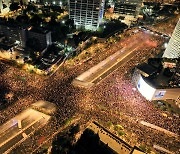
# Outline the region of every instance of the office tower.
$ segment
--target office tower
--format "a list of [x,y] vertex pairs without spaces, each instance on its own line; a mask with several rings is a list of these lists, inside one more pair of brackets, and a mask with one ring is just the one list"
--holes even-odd
[[1,14],[2,6],[2,1],[0,1],[0,12]]
[[75,25],[76,25],[76,28],[83,28],[91,30],[97,30],[101,22],[103,17],[104,11],[105,0],[69,0],[69,18],[73,20]]
[[174,30],[171,38],[163,55],[163,57],[168,58],[180,58],[180,18]]
[[116,14],[117,13],[123,15],[129,15],[136,16],[140,13],[139,12],[142,2],[142,0],[120,0],[116,2],[115,1],[115,6],[114,10]]
[[51,35],[51,31],[45,30],[41,28],[29,28],[27,32],[27,40],[36,40],[36,43],[38,43],[39,49],[44,49],[51,45],[52,43]]
[[25,30],[24,28],[20,28],[15,25],[7,23],[2,23],[4,22],[0,23],[0,33],[1,35],[6,37],[10,40],[14,42],[18,41],[22,47],[25,47],[25,40],[26,42],[25,37]]

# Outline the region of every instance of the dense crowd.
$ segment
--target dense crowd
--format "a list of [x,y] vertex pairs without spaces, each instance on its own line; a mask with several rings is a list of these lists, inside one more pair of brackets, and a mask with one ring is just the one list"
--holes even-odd
[[[137,92],[132,83],[132,75],[133,69],[136,65],[145,61],[155,53],[159,51],[150,45],[143,49],[136,51],[136,55],[130,60],[115,71],[95,86],[90,89],[81,89],[70,84],[75,77],[113,53],[114,52],[131,42],[133,40],[129,38],[127,41],[119,41],[102,52],[105,54],[98,53],[93,57],[92,62],[88,62],[82,65],[74,66],[70,66],[66,64],[59,69],[54,75],[49,77],[36,75],[37,74],[31,74],[13,66],[2,63],[0,63],[1,69],[0,81],[1,93],[0,104],[6,103],[9,105],[0,110],[0,123],[2,124],[31,105],[33,103],[39,100],[44,100],[52,102],[58,106],[58,110],[51,121],[46,126],[38,131],[38,134],[33,136],[22,144],[16,150],[22,149],[22,153],[33,151],[40,143],[38,142],[40,137],[45,136],[49,136],[59,128],[65,120],[74,117],[74,115],[83,115],[80,123],[86,123],[90,120],[93,119],[103,123],[111,121],[115,124],[121,123],[124,127],[124,128],[133,133],[136,134],[137,142],[151,145],[156,144],[162,145],[166,148],[174,150],[177,150],[179,140],[175,139],[172,137],[168,137],[164,134],[141,126],[138,121],[143,120],[159,126],[178,134],[180,131],[179,127],[180,123],[179,116],[165,112],[168,116],[166,117],[162,115],[162,111],[154,106],[153,103],[148,101]],[[162,39],[158,37],[150,40],[160,44],[162,43]],[[140,34],[132,34],[135,36],[127,36],[135,39]],[[8,97],[4,97],[11,92],[11,99]]]

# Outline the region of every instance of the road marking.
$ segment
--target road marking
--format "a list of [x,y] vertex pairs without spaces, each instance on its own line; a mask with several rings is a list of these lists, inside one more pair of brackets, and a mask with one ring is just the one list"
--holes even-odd
[[169,136],[179,137],[179,135],[165,129],[150,123],[144,121],[140,121],[141,124],[148,127],[152,128],[165,133],[166,134],[171,135]]
[[175,153],[168,150],[158,145],[153,145],[153,148],[166,153],[171,154],[175,154]]
[[[11,147],[9,149],[2,154],[9,154],[10,152],[11,151],[17,146],[23,142],[28,138],[31,136],[29,135],[35,134],[33,133],[37,130],[34,130],[25,137],[22,138],[24,139],[22,139]],[[47,121],[45,121],[40,125],[39,125],[38,129],[41,127],[46,124],[48,120],[49,119],[46,119]],[[39,122],[41,120],[40,118]]]
[[[141,47],[145,42],[143,44],[137,45],[134,49],[134,45],[135,45],[139,42],[135,42],[134,44],[129,47],[125,47],[119,50],[112,55],[111,55],[104,60],[99,63],[83,73],[77,77],[73,80],[72,84],[77,85],[79,83],[74,81],[78,80],[82,82],[79,86],[83,86],[84,87],[89,88],[93,85],[94,80],[95,82],[98,78],[102,79],[101,76],[110,70],[127,57],[131,55],[133,52],[134,51]],[[92,83],[93,84],[92,85],[88,84],[86,87],[87,84],[82,84],[83,82],[86,83]],[[127,51],[122,53],[121,51]],[[94,78],[93,75],[96,75]],[[109,73],[109,74],[113,72],[113,71]],[[101,72],[98,74],[96,73]],[[143,41],[142,38],[141,40]],[[112,61],[113,59],[113,63]],[[104,67],[104,71],[103,69]],[[106,76],[108,76],[107,74]],[[111,66],[108,66],[109,65]]]
[[23,133],[23,131],[30,127],[32,126],[30,125],[32,125],[41,119],[41,117],[39,118],[38,119],[34,121],[23,129],[22,129],[19,131],[14,135],[9,138],[2,143],[1,142],[0,147],[2,146],[14,138],[18,135],[22,133]]

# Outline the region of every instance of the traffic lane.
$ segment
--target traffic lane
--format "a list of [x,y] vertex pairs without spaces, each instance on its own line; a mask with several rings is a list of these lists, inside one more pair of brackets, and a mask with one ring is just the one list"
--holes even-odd
[[121,54],[112,60],[111,60],[103,66],[99,68],[98,72],[93,73],[90,75],[88,80],[85,81],[92,82],[94,83],[95,80],[101,76],[103,76],[104,73],[107,74],[106,72],[116,65],[118,65],[118,63],[125,58],[130,55],[137,50],[139,50],[140,47],[144,46],[146,42],[144,42],[138,46],[129,48],[130,49],[132,49],[128,51],[130,52],[125,51]]
[[[19,144],[26,139],[38,129],[45,124],[46,124],[47,121],[48,120],[42,117],[41,119],[36,122],[28,128],[21,133],[16,136],[11,140],[9,141],[0,148],[0,153],[9,152]],[[27,137],[23,137],[23,133],[24,133],[28,136]]]
[[[18,128],[18,124],[17,119],[15,122],[17,123],[11,127],[2,134],[1,133],[0,140],[0,148],[3,144],[7,144],[5,143],[9,141],[7,140],[12,140],[10,139],[14,137],[19,133],[21,133],[21,129]],[[27,117],[21,121],[23,127],[22,128],[24,129],[34,121],[36,119],[34,119],[29,116]]]

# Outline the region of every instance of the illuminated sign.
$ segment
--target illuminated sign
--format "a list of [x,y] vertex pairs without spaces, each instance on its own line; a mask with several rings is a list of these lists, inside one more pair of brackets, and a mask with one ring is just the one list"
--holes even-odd
[[166,92],[167,91],[159,91],[155,93],[155,98],[163,98]]

